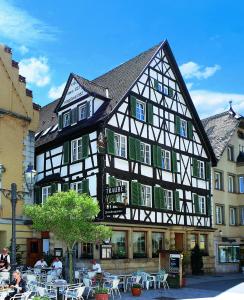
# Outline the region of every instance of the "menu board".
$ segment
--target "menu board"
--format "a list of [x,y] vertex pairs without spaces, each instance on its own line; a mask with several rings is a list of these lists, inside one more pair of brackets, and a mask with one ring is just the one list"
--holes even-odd
[[180,254],[170,254],[169,261],[169,268],[171,272],[179,272],[180,264]]

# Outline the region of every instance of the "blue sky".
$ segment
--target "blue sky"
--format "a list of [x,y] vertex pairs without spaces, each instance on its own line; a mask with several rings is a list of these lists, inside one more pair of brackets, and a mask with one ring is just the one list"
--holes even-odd
[[229,100],[233,100],[233,106],[239,113],[244,114],[244,61],[243,57],[244,49],[244,24],[243,20],[244,10],[244,1],[206,0],[179,0],[169,1],[159,0],[155,1],[135,0],[74,0],[70,1],[60,0],[44,0],[40,1],[26,0],[0,0],[0,42],[8,45],[13,48],[13,58],[20,62],[20,72],[28,79],[28,87],[33,90],[34,101],[41,105],[45,105],[60,95],[70,72],[74,72],[88,79],[92,79],[163,40],[167,38],[182,72],[194,102],[201,117],[207,116],[227,109]]

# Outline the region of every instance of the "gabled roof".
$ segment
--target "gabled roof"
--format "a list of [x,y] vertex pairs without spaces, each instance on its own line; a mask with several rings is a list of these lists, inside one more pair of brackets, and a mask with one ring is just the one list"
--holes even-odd
[[222,113],[211,116],[202,120],[202,123],[207,134],[210,142],[212,146],[217,159],[219,160],[232,137],[235,132],[236,129],[239,125],[241,117],[240,116],[235,114],[235,112],[231,109]]

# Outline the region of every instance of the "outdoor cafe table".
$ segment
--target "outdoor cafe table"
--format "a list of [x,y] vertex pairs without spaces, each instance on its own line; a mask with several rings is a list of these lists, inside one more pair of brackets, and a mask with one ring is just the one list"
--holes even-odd
[[5,288],[0,286],[0,300],[4,300],[7,295],[12,292],[14,292],[14,289],[13,289],[9,287]]
[[62,293],[60,293],[60,289],[63,288],[64,291],[66,289],[68,285],[67,282],[57,281],[58,282],[48,283],[46,285],[47,287],[56,288],[57,292],[57,300],[62,300]]

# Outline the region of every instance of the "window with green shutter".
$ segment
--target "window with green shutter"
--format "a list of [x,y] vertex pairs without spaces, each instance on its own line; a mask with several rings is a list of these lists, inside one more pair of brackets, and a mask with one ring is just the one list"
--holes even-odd
[[193,198],[194,202],[194,211],[197,215],[198,214],[200,213],[199,198],[197,194],[194,194]]
[[106,130],[107,140],[107,149],[108,153],[114,155],[115,153],[114,137],[114,132],[112,130],[108,129]]
[[69,189],[69,183],[65,183],[67,182],[63,183],[62,184],[61,188],[63,192],[67,192]]
[[89,135],[87,134],[88,135],[84,135],[82,138],[82,159],[84,159],[88,157],[89,147]]
[[138,182],[134,181],[132,181],[131,184],[131,201],[132,205],[139,205],[140,201],[140,196],[141,198],[140,191],[140,184]]
[[109,187],[115,187],[116,185],[116,178],[113,176],[109,176],[108,181]]
[[135,141],[136,139],[132,137],[129,137],[129,158],[132,160],[136,160],[136,141]]
[[136,97],[134,96],[130,96],[130,107],[131,115],[132,117],[136,117]]
[[180,204],[179,191],[174,191],[174,199],[175,209],[176,211],[180,211]]
[[58,117],[58,125],[59,129],[62,129],[63,127],[63,117],[61,113]]
[[175,116],[175,133],[180,135],[181,127],[181,120],[179,116]]
[[172,98],[174,94],[174,90],[170,87],[168,89],[168,93],[169,97],[171,97]]
[[193,127],[192,122],[188,121],[187,127],[188,129],[188,138],[192,140],[193,140]]
[[89,179],[83,179],[82,182],[82,193],[86,193],[88,196],[90,194],[89,189]]
[[51,186],[51,194],[53,194],[57,192],[58,192],[58,184],[56,183],[52,183]]
[[64,143],[63,146],[63,162],[64,164],[68,164],[70,159],[70,146],[69,141],[68,141]]
[[136,160],[138,161],[142,161],[141,154],[141,145],[140,140],[136,139],[135,138],[135,142],[136,154]]
[[153,145],[153,166],[155,167],[162,168],[162,151],[161,147],[157,145]]
[[42,202],[42,188],[38,186],[35,186],[34,193],[34,202],[37,204],[41,204]]
[[205,172],[206,176],[206,180],[210,180],[211,178],[211,166],[210,162],[206,162],[205,165],[205,170],[206,168]]
[[147,120],[149,124],[153,125],[153,105],[152,103],[148,103],[147,106]]
[[156,209],[160,209],[161,208],[160,205],[160,198],[159,191],[159,187],[156,187],[155,185],[154,190],[154,206]]
[[171,154],[172,167],[172,171],[175,173],[177,173],[178,169],[177,171],[177,156],[176,152],[172,151]]
[[198,160],[194,158],[193,157],[192,162],[193,166],[192,164],[193,171],[193,177],[198,177]]

